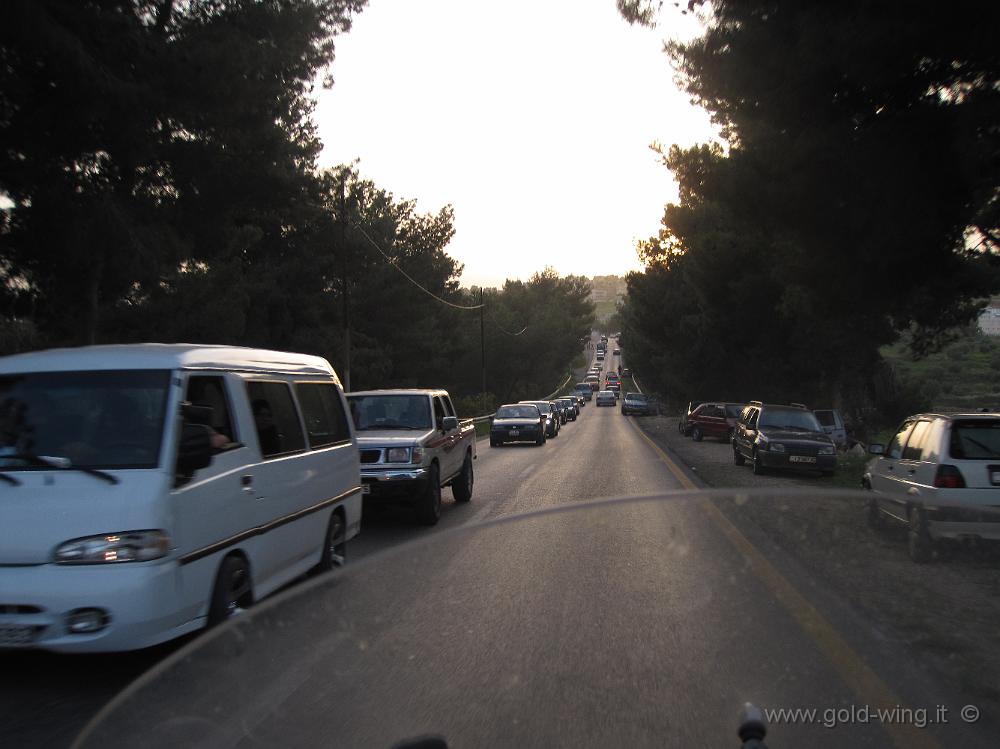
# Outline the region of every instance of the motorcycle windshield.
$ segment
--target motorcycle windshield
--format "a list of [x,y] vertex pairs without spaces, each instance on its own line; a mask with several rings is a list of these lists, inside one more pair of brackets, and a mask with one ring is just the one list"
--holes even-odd
[[751,701],[764,711],[771,748],[781,747],[990,746],[997,716],[995,600],[977,586],[996,566],[962,585],[970,558],[932,568],[911,563],[902,544],[865,526],[867,493],[745,493],[701,492],[587,503],[446,531],[379,553],[276,596],[180,649],[115,699],[81,734],[77,746],[389,746],[426,734],[441,736],[452,746],[736,746],[739,708]]

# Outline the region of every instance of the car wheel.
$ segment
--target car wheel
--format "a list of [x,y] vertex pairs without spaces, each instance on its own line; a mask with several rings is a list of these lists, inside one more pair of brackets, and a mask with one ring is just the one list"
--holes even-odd
[[432,526],[438,522],[441,512],[441,489],[439,477],[439,469],[436,463],[431,465],[427,484],[423,496],[419,499],[416,509],[418,521],[423,525]]
[[345,564],[347,551],[346,526],[342,513],[338,511],[333,511],[327,529],[322,556],[315,568],[316,573],[322,573]]
[[741,452],[740,452],[738,448],[734,443],[733,449],[734,465],[739,466],[743,466],[745,463],[745,459]]
[[917,507],[911,507],[909,511],[908,548],[910,558],[915,562],[922,564],[931,561],[933,543],[928,530],[924,509]]
[[683,435],[685,434],[685,430],[683,422],[683,421],[678,420],[678,432]]
[[474,472],[471,455],[467,453],[463,463],[461,471],[459,475],[452,483],[452,491],[455,501],[461,503],[466,503],[470,501],[472,497],[474,484]]
[[763,464],[760,459],[757,451],[755,450],[752,455],[752,470],[755,475],[765,475],[766,470]]
[[207,626],[213,627],[238,614],[252,603],[249,568],[242,556],[230,555],[223,560],[218,572],[209,605]]
[[693,427],[691,431],[691,436],[694,441],[698,442],[702,441],[703,437],[701,430],[697,427]]
[[872,529],[877,531],[882,530],[885,526],[885,519],[878,506],[876,498],[873,495],[868,501],[866,508],[866,519],[868,526]]

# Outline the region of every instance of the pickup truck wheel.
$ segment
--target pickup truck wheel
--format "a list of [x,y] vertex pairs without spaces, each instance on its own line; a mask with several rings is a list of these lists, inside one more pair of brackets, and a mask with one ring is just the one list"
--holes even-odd
[[423,525],[432,526],[438,522],[441,512],[441,490],[438,465],[433,463],[429,471],[428,482],[423,494],[417,502],[416,511],[418,521]]
[[734,443],[733,448],[734,465],[739,466],[743,466],[745,463],[745,459],[741,452],[740,452],[738,448]]
[[470,501],[472,497],[474,482],[474,471],[471,456],[466,454],[460,474],[452,483],[452,492],[456,502],[462,503],[466,503]]
[[696,426],[691,429],[691,436],[694,441],[698,442],[702,441],[703,435],[699,427]]

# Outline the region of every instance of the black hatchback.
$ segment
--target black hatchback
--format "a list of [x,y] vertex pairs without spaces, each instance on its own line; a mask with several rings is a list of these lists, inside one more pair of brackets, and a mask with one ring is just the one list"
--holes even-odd
[[836,447],[832,439],[826,434],[813,413],[800,405],[772,405],[753,400],[742,411],[735,427],[732,444],[735,464],[742,465],[747,461],[751,462],[754,473],[760,474],[769,469],[797,469],[818,471],[825,475],[832,475],[837,465]]

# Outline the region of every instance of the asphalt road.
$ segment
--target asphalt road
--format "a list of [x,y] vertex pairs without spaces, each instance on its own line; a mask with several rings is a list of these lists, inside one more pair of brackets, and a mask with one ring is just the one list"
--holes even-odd
[[[775,551],[763,548],[752,528],[738,528],[714,502],[689,498],[550,514],[467,534],[449,530],[534,510],[572,506],[603,497],[659,494],[693,486],[693,480],[643,437],[632,419],[591,402],[546,445],[493,448],[480,441],[473,501],[465,506],[446,501],[439,526],[421,529],[403,508],[371,514],[349,552],[353,565],[343,578],[279,607],[264,608],[253,634],[263,646],[196,659],[187,667],[218,678],[189,678],[182,662],[169,688],[115,721],[114,726],[148,728],[166,744],[184,745],[177,735],[155,731],[158,721],[194,715],[224,738],[264,745],[389,745],[401,738],[427,732],[443,733],[454,745],[735,745],[736,710],[747,699],[774,708],[844,709],[870,703],[960,709],[907,663],[903,643],[885,642],[840,601]],[[112,694],[177,646],[150,653],[82,658],[28,653],[0,657],[0,735],[13,746],[62,746]],[[984,737],[951,724],[936,734],[899,724],[884,728],[871,721],[863,724],[772,726],[770,746],[977,745]],[[414,538],[429,541],[420,547],[401,546]],[[242,712],[253,711],[252,732]]]

